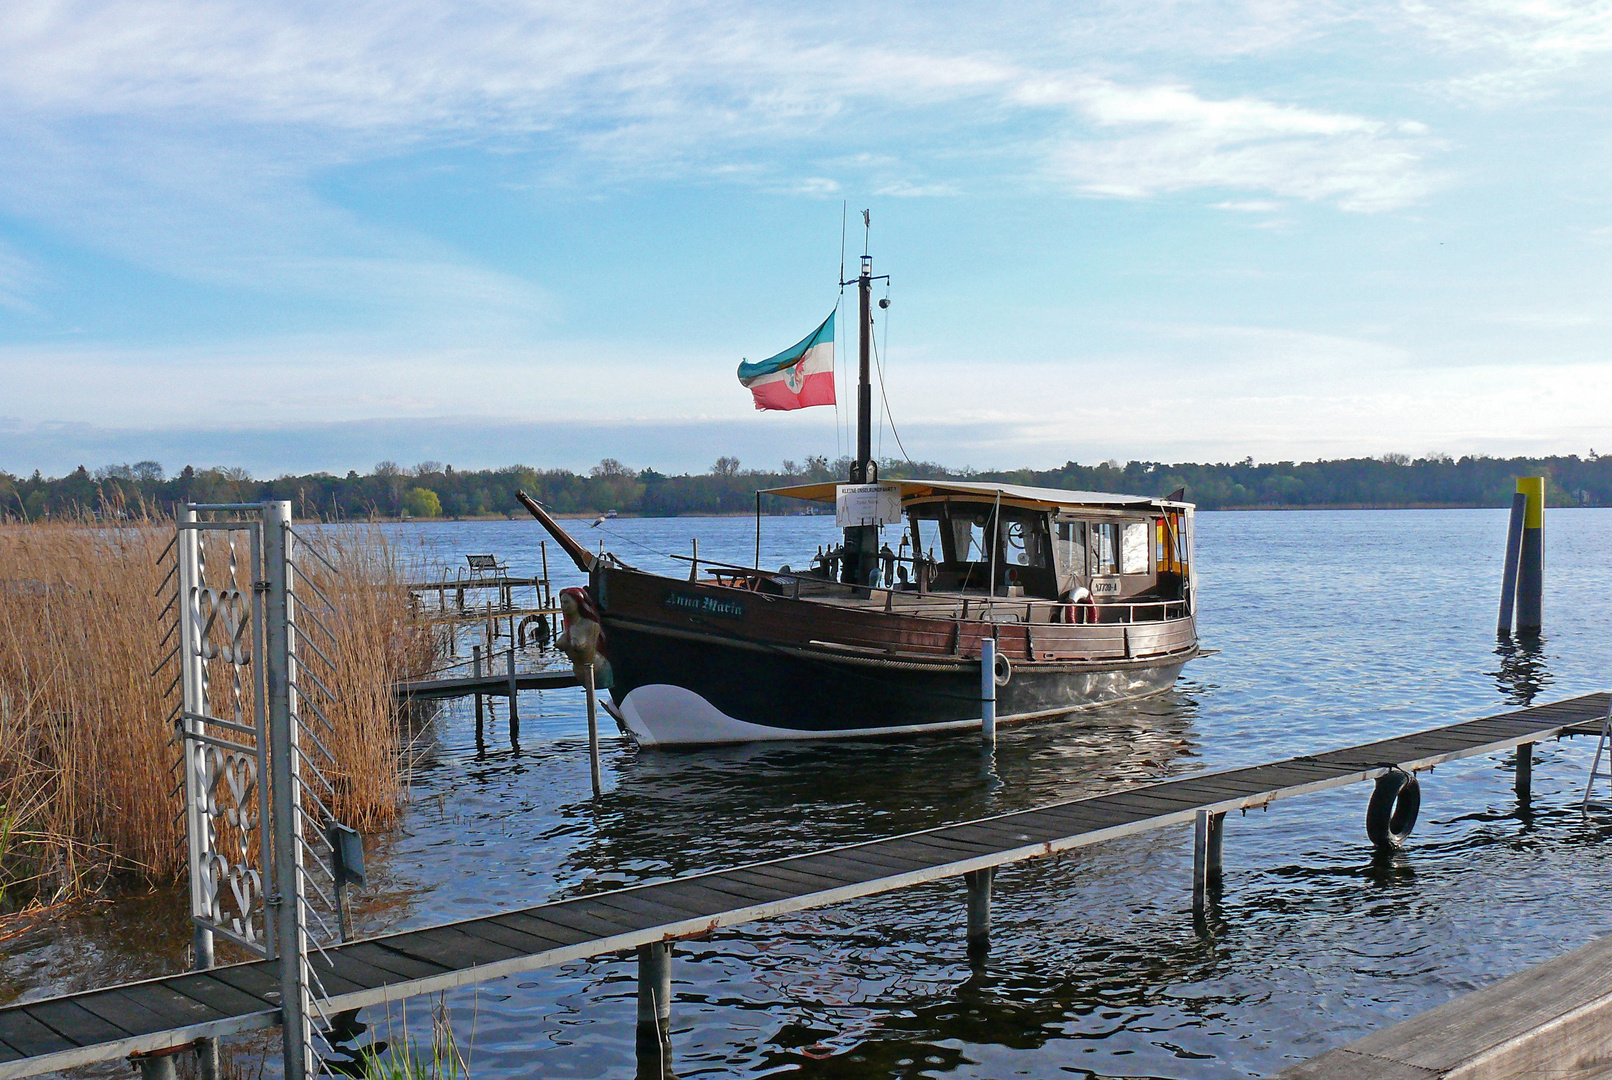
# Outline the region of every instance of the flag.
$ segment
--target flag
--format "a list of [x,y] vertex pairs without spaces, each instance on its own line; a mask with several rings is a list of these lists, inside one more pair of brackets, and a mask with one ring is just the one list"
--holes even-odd
[[813,406],[835,404],[834,353],[834,314],[832,314],[809,336],[791,348],[769,359],[752,363],[741,363],[738,369],[739,382],[752,392],[757,410],[791,410]]

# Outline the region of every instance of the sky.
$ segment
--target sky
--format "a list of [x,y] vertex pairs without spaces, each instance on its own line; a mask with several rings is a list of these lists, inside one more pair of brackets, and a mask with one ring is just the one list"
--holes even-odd
[[8,0],[0,16],[0,470],[21,473],[134,461],[244,466],[257,475],[370,468],[378,461],[583,468],[606,456],[664,471],[703,470],[724,453],[753,468],[848,451],[853,386],[841,380],[841,408],[758,414],[734,369],[801,340],[840,302],[842,337],[855,320],[838,287],[844,208],[850,266],[865,243],[890,284],[877,330],[889,407],[875,449],[959,467],[1051,467],[1070,460],[1271,461],[1388,453],[1582,454],[1612,447],[1612,101],[1612,4],[1511,0],[1451,4],[1298,2],[924,4],[301,2]]

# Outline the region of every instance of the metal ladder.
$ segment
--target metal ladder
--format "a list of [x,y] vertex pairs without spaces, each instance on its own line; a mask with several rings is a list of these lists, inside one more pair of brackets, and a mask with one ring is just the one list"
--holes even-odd
[[1603,722],[1596,753],[1591,769],[1580,811],[1587,813],[1593,789],[1594,781],[1599,778],[1612,779],[1612,771],[1600,772],[1599,765],[1605,752],[1611,771],[1612,769],[1612,703],[1609,703],[1608,713]]

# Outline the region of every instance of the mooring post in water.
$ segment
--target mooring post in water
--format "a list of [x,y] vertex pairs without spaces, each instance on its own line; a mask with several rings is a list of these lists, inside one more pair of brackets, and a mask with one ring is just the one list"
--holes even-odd
[[1511,635],[1513,624],[1513,618],[1523,527],[1527,497],[1519,490],[1514,496],[1509,517],[1497,631],[1498,635]]
[[1196,815],[1194,838],[1193,905],[1194,915],[1201,918],[1205,913],[1212,894],[1219,891],[1222,879],[1223,853],[1224,813],[1199,810]]
[[1517,491],[1526,496],[1526,502],[1518,565],[1516,613],[1516,629],[1519,634],[1539,634],[1542,629],[1542,599],[1544,564],[1544,503],[1545,481],[1544,477],[1527,477],[1517,479]]
[[668,1042],[671,1005],[671,984],[670,973],[671,943],[658,942],[638,946],[637,1041],[641,1045],[651,1041],[658,1046]]
[[994,638],[987,636],[982,640],[981,658],[982,730],[983,743],[988,747],[994,747],[996,739],[996,686],[995,675],[996,643]]
[[994,867],[965,873],[964,877],[967,890],[967,949],[971,958],[982,958],[989,950],[989,941],[991,926],[991,903],[994,874]]
[[1519,801],[1526,803],[1531,799],[1531,769],[1534,743],[1521,743],[1516,750],[1516,773],[1514,789]]
[[[484,734],[484,713],[483,696],[479,691],[474,694],[475,709],[476,739],[478,746],[482,743]],[[472,674],[474,678],[479,680],[482,676],[482,646],[473,644],[472,667]]]
[[507,678],[509,705],[508,718],[509,734],[512,744],[519,739],[518,687],[516,668],[516,651],[513,642],[509,648],[507,658],[508,663]]
[[590,663],[583,666],[583,674],[585,690],[592,790],[594,796],[598,797],[602,791],[599,738],[597,716],[596,673],[594,664]]

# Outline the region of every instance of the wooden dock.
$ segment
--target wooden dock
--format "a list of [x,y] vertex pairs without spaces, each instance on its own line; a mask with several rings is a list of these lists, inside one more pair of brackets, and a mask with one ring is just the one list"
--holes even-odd
[[[400,682],[394,685],[394,694],[398,697],[418,700],[466,697],[475,694],[494,696],[509,696],[511,680],[507,673],[477,676],[469,675]],[[528,672],[517,671],[514,677],[515,688],[520,691],[570,688],[580,686],[580,682],[569,668],[548,671]]]
[[1605,937],[1402,1022],[1282,1071],[1277,1080],[1511,1080],[1515,1078],[1575,1078],[1579,1080],[1606,1080],[1612,1072],[1612,937]]
[[[1154,829],[1196,822],[1199,839],[1193,886],[1197,897],[1218,868],[1218,844],[1206,850],[1205,837],[1217,837],[1226,812],[1267,806],[1276,800],[1376,779],[1397,767],[1410,772],[1571,734],[1598,733],[1609,706],[1608,694],[1595,694],[1316,755],[1155,783],[1102,795],[789,858],[706,873],[326,948],[310,957],[328,993],[329,1010],[352,1009],[628,949],[638,949],[641,983],[657,979],[660,993],[640,991],[640,1021],[646,999],[665,1009],[668,943],[728,927],[962,875],[969,883],[968,923],[971,940],[988,933],[991,884],[995,869]],[[257,961],[0,1008],[0,1080],[185,1045],[198,1038],[272,1026],[279,1021],[279,986],[272,963]],[[1518,791],[1526,797],[1530,753],[1518,754]]]

